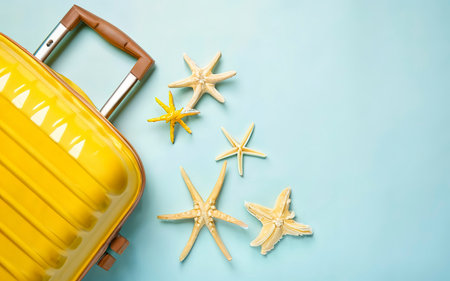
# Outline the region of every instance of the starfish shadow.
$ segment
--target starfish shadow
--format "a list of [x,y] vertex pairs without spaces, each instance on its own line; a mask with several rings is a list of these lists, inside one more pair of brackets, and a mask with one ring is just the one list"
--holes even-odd
[[185,219],[183,220],[162,220],[161,222],[165,224],[183,224],[190,223],[192,228],[194,226],[194,222],[193,224],[192,219]]

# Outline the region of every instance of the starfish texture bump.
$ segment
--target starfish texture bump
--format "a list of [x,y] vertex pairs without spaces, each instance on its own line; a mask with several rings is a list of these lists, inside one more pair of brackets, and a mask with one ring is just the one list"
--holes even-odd
[[155,97],[156,102],[165,110],[167,114],[161,116],[156,118],[146,120],[149,122],[166,121],[166,123],[170,123],[170,134],[171,142],[174,143],[174,128],[177,121],[190,135],[192,132],[191,130],[182,119],[183,117],[199,114],[199,111],[182,112],[183,108],[176,110],[173,99],[172,93],[169,90],[169,107],[163,103],[157,98]]
[[163,215],[157,216],[158,219],[169,220],[190,219],[194,219],[194,226],[190,237],[178,260],[183,261],[189,253],[202,227],[206,225],[206,226],[224,255],[228,261],[232,259],[224,244],[219,236],[215,225],[214,218],[223,220],[240,226],[247,229],[247,225],[241,221],[230,216],[218,210],[215,205],[223,184],[226,170],[226,160],[223,165],[218,179],[209,197],[204,202],[203,200],[193,185],[185,171],[182,167],[180,167],[182,176],[194,202],[194,208],[188,211],[175,214]]
[[264,255],[269,251],[273,249],[275,244],[286,234],[297,236],[310,235],[313,233],[310,226],[298,223],[293,219],[296,213],[289,211],[289,205],[291,201],[290,196],[291,189],[288,187],[281,192],[281,193],[278,197],[274,208],[272,209],[253,203],[246,202],[245,206],[249,212],[259,220],[262,222],[262,228],[259,234],[250,244],[252,246],[261,246],[261,254]]
[[192,87],[194,93],[191,99],[185,108],[185,111],[189,111],[193,109],[204,93],[208,93],[218,101],[222,103],[225,101],[224,97],[219,93],[215,87],[215,84],[236,75],[236,71],[230,71],[218,74],[211,73],[213,69],[216,65],[221,56],[221,52],[218,52],[210,63],[206,66],[202,68],[198,67],[195,62],[192,61],[190,57],[184,54],[184,59],[188,65],[192,72],[192,75],[187,78],[171,83],[167,87],[172,88]]
[[265,158],[267,154],[245,147],[250,138],[254,128],[254,123],[252,123],[245,135],[241,143],[237,142],[223,127],[221,128],[225,136],[231,144],[232,148],[216,157],[216,161],[220,160],[233,155],[237,154],[239,175],[243,176],[243,156],[244,154],[256,156]]

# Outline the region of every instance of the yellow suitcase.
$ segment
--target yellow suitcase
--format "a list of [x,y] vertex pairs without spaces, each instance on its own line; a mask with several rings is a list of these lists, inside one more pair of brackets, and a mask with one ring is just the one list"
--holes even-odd
[[[114,26],[81,8],[75,5],[51,33],[34,55],[4,35],[0,34],[0,281],[19,280],[80,280],[97,261],[107,270],[115,259],[105,252],[110,248],[120,254],[129,242],[119,235],[119,230],[138,202],[143,192],[145,177],[142,163],[133,148],[107,119],[129,91],[146,73],[153,63],[151,57],[126,35]],[[78,87],[42,63],[66,33],[74,28],[81,20],[112,44],[137,58],[136,64],[105,105],[100,113]]]

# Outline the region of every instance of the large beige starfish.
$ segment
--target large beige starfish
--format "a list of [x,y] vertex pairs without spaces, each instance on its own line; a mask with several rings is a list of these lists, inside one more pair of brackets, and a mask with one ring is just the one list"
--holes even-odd
[[208,93],[218,101],[222,103],[225,101],[224,97],[219,93],[215,87],[215,84],[236,75],[236,71],[230,71],[218,74],[213,74],[212,71],[217,63],[221,56],[221,52],[219,51],[208,65],[202,68],[198,67],[195,62],[192,61],[191,58],[184,54],[184,59],[192,71],[192,75],[187,78],[171,83],[167,87],[172,88],[193,87],[194,93],[191,99],[183,111],[189,111],[193,109],[204,93]]
[[252,123],[245,135],[241,143],[237,142],[223,127],[221,128],[225,136],[231,144],[232,148],[216,157],[216,161],[220,160],[227,157],[237,154],[239,175],[243,176],[243,156],[244,154],[256,156],[265,158],[266,154],[246,147],[254,128],[254,123]]
[[232,259],[230,255],[218,234],[215,225],[214,218],[223,220],[240,226],[247,229],[247,225],[241,221],[230,216],[216,209],[215,204],[223,184],[227,164],[225,160],[218,179],[210,195],[206,201],[203,200],[193,185],[188,176],[182,167],[180,168],[182,176],[191,195],[194,203],[194,208],[188,211],[175,214],[163,215],[158,216],[157,218],[166,220],[193,219],[195,223],[190,237],[178,260],[183,261],[190,251],[202,227],[206,225],[206,226],[222,252],[228,260]]
[[275,244],[285,235],[295,235],[293,236],[312,235],[312,230],[310,226],[298,223],[293,220],[295,213],[289,211],[289,205],[291,201],[290,196],[291,189],[288,187],[281,192],[281,193],[278,197],[275,205],[273,209],[270,209],[260,205],[246,202],[245,205],[248,211],[259,220],[260,220],[263,226],[259,234],[250,244],[252,246],[261,246],[261,254],[265,255],[269,251],[273,249]]

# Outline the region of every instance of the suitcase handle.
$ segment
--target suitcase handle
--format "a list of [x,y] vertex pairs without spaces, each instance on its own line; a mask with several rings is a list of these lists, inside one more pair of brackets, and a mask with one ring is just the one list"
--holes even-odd
[[111,44],[138,59],[135,65],[100,111],[107,119],[110,116],[134,85],[143,78],[151,66],[153,65],[154,61],[143,49],[128,36],[118,28],[106,21],[78,6],[74,5],[55,28],[48,36],[34,54],[39,60],[44,61],[61,40],[69,31],[74,29],[81,21],[90,27]]

